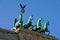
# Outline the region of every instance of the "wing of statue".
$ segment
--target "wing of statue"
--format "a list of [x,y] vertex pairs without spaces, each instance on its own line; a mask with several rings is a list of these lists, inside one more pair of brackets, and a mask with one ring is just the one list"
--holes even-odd
[[23,7],[21,3],[20,5],[21,9]]
[[20,4],[20,7],[24,9],[26,6],[27,5],[24,5]]

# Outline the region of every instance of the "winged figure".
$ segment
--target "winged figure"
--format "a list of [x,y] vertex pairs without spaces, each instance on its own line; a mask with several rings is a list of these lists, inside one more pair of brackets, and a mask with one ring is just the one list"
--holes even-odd
[[27,6],[25,5],[20,4],[22,14],[23,13],[25,12],[24,8]]

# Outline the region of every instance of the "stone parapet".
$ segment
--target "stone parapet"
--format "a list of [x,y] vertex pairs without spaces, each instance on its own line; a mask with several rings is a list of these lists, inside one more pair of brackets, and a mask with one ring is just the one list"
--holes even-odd
[[24,29],[23,29],[19,30],[19,32],[20,40],[59,40],[53,36],[49,35],[43,34],[36,32]]
[[15,32],[8,30],[0,28],[0,40],[19,40],[18,34]]

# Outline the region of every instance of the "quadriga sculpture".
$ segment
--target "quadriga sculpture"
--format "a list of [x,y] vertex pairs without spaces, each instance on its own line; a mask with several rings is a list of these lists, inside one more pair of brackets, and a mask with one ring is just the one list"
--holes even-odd
[[18,28],[22,29],[26,29],[34,31],[41,33],[44,33],[45,35],[45,32],[50,32],[48,34],[51,32],[48,30],[49,22],[48,20],[44,25],[41,24],[45,21],[41,18],[39,18],[36,25],[32,25],[33,16],[30,16],[27,22],[28,23],[23,24],[23,13],[25,12],[24,8],[27,6],[25,5],[20,4],[21,10],[20,16],[19,16],[18,21],[16,17],[14,21],[14,26],[12,30],[14,30],[14,31]]

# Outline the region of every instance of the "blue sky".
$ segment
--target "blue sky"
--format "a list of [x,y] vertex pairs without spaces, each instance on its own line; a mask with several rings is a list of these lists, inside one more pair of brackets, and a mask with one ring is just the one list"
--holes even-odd
[[0,28],[2,28],[6,29],[11,30],[11,29],[14,25],[14,18],[18,18],[20,13],[20,8],[19,3],[25,4],[26,5],[25,12],[23,15],[23,19],[24,23],[27,22],[28,19],[30,15],[33,15],[33,25],[37,23],[38,18],[42,17],[45,21],[49,21],[50,23],[49,29],[51,33],[49,34],[54,36],[56,36],[54,37],[60,38],[60,17],[59,19],[60,15],[60,0],[0,0]]

